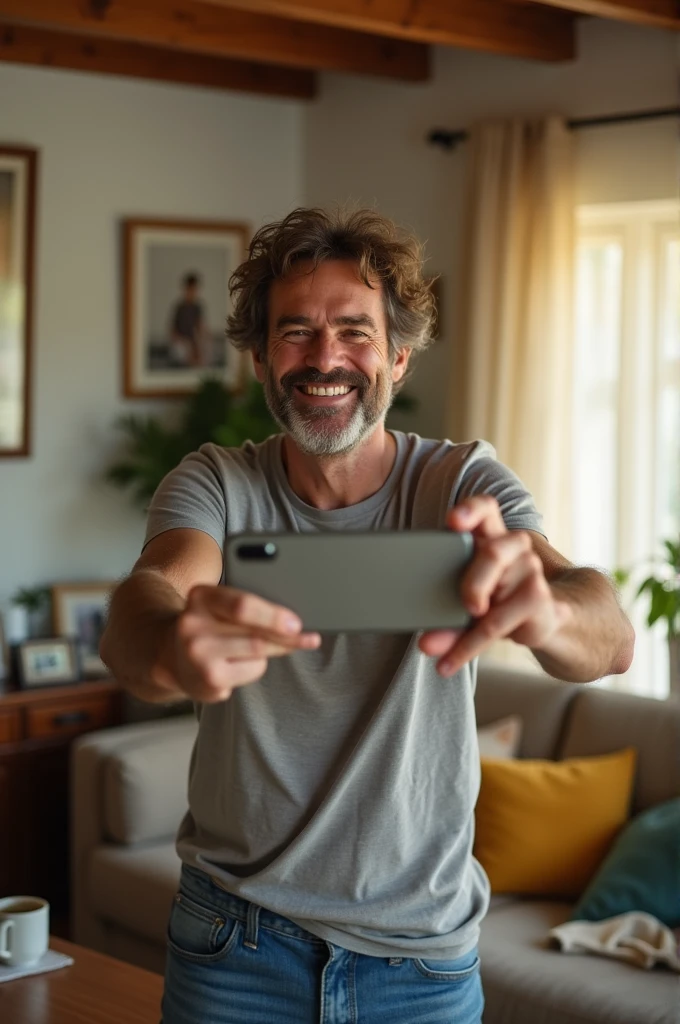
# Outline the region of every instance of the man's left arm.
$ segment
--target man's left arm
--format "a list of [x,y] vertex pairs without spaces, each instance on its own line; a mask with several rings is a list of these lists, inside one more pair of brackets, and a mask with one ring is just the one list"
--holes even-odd
[[475,542],[475,553],[462,582],[462,598],[475,620],[468,630],[425,632],[419,641],[422,652],[438,658],[438,671],[443,675],[452,675],[496,640],[506,638],[529,647],[546,672],[558,678],[583,683],[625,671],[633,660],[634,630],[619,605],[614,588],[605,575],[594,569],[576,567],[549,545],[540,534],[526,530],[507,531],[497,501],[489,496],[474,496],[463,501],[449,512],[448,526],[454,530],[471,532]]

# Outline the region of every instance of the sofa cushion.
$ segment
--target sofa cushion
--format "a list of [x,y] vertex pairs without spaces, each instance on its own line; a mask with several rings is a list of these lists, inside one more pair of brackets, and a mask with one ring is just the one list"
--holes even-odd
[[484,1020],[513,1024],[678,1024],[680,987],[677,975],[663,967],[645,971],[625,963],[587,954],[567,954],[553,948],[547,937],[550,928],[569,920],[571,904],[536,900],[516,900],[491,911],[482,923],[480,943],[481,972],[486,1002]]
[[187,808],[187,794],[189,762],[198,724],[193,717],[187,716],[172,722],[163,721],[163,728],[137,736],[132,735],[107,756],[103,773],[104,825],[108,838],[122,844],[157,841],[173,837]]
[[680,795],[680,701],[665,701],[608,691],[595,687],[576,686],[577,695],[569,710],[568,723],[558,756],[564,758],[606,753],[632,746],[638,750],[638,758],[632,808],[634,813]]
[[523,758],[554,758],[557,751],[565,710],[577,691],[577,685],[554,680],[543,674],[523,672],[479,665],[475,696],[475,706],[478,726],[485,726],[515,713],[522,719],[522,735],[518,755]]
[[486,726],[479,727],[477,731],[478,744],[480,757],[505,758],[516,758],[521,740],[522,726],[521,719],[516,715],[512,715]]
[[482,759],[481,784],[476,810],[474,854],[486,870],[494,893],[511,892],[538,895],[578,897],[600,865],[627,819],[634,775],[635,751],[629,748],[616,754],[576,759],[558,763],[542,760],[506,760]]
[[623,830],[573,911],[573,920],[600,921],[632,911],[640,911],[651,915],[670,928],[680,928],[680,797],[642,812]]
[[93,852],[90,862],[87,883],[90,904],[94,913],[108,923],[112,923],[144,938],[165,946],[167,925],[173,898],[178,889],[181,864],[172,841],[133,847],[101,845]]

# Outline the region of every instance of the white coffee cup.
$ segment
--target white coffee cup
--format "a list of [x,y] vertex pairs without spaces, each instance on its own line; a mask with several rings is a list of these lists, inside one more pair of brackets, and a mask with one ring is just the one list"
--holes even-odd
[[19,967],[32,965],[46,953],[49,947],[49,903],[39,897],[17,896],[0,899],[0,964]]

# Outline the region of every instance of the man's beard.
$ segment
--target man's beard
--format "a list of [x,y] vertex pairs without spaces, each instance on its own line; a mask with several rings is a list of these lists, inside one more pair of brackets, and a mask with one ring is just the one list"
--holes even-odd
[[[344,454],[354,449],[370,436],[379,422],[383,421],[389,409],[393,396],[393,386],[390,375],[386,372],[378,373],[374,384],[362,373],[338,368],[325,375],[313,369],[285,374],[277,384],[269,365],[265,363],[264,392],[270,412],[279,425],[290,435],[300,450],[306,454],[318,456],[328,456]],[[355,388],[354,397],[347,401],[354,401],[354,409],[344,427],[340,421],[348,415],[344,405],[301,408],[295,397],[295,388],[303,385],[329,386],[349,386]]]

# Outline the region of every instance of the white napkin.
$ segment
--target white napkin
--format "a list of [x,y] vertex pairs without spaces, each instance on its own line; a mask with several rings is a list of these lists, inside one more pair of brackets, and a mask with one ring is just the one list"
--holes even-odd
[[32,964],[23,966],[10,966],[0,963],[0,983],[16,979],[22,977],[56,970],[73,964],[73,958],[49,949],[41,959]]
[[664,964],[673,970],[680,972],[680,950],[674,933],[653,916],[642,912],[632,911],[599,922],[571,921],[552,929],[548,935],[560,945],[564,953],[580,953],[589,952],[624,960],[644,969],[649,969],[658,964]]

